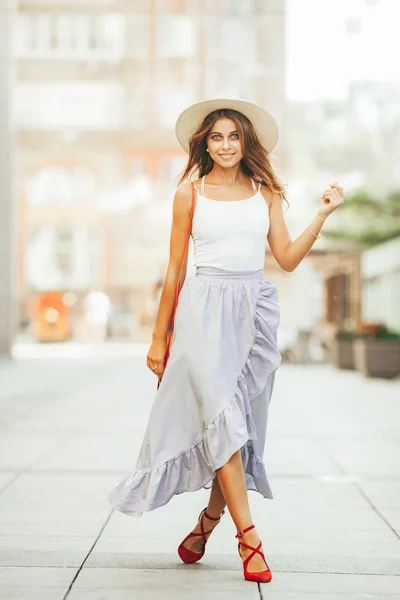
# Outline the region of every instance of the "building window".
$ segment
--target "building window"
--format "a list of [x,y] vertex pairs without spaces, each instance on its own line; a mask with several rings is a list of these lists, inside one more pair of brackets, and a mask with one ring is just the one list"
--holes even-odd
[[15,115],[17,127],[28,130],[76,129],[81,130],[114,130],[122,127],[123,112],[123,90],[121,85],[115,82],[97,81],[84,82],[80,81],[45,83],[40,82],[30,83],[21,82],[17,85]]
[[175,58],[180,57],[182,58],[194,56],[196,47],[196,30],[194,20],[191,16],[179,14],[181,15],[163,15],[158,18],[157,23],[157,53],[159,58]]
[[17,23],[16,40],[17,54],[19,58],[74,59],[72,58],[87,59],[93,58],[100,59],[121,58],[125,50],[125,18],[123,14],[113,13],[87,14],[83,13],[72,14],[66,13],[24,13],[19,16]]
[[156,0],[156,11],[159,12],[171,13],[172,12],[183,12],[196,8],[193,5],[194,0]]
[[161,175],[163,183],[170,185],[176,183],[178,176],[180,176],[187,163],[187,155],[171,155],[166,157],[162,162],[161,169]]
[[250,67],[252,62],[256,60],[256,33],[254,24],[252,20],[227,16],[223,17],[209,18],[205,29],[206,43],[205,47],[207,60],[212,66],[216,58],[237,65],[243,65],[244,69]]
[[70,229],[55,229],[55,268],[63,281],[70,278],[73,273],[73,231]]
[[51,205],[74,204],[86,204],[95,202],[96,196],[96,186],[93,174],[86,168],[77,165],[75,166],[49,166],[40,170],[30,181],[27,188],[27,203],[31,205]]
[[166,129],[173,129],[178,114],[187,106],[196,101],[196,70],[194,66],[187,61],[163,61],[160,65],[160,69],[157,78],[157,88],[159,92],[155,100],[157,109],[157,120],[160,126]]
[[[271,9],[271,0],[248,0],[241,2],[237,0],[219,0],[218,5],[218,12],[224,15],[239,16],[252,15],[266,12]],[[208,11],[215,14],[215,0],[207,0],[206,6]],[[279,1],[283,2],[286,0],[281,0]]]
[[132,84],[127,92],[128,96],[127,103],[128,107],[127,112],[128,126],[135,130],[142,130],[149,126],[149,99],[151,98],[150,85],[150,75],[144,64],[138,66],[134,74],[132,74]]
[[98,229],[78,226],[68,228],[58,224],[37,226],[29,231],[28,240],[25,257],[26,277],[28,285],[36,289],[85,289],[91,285],[99,285],[101,278],[101,254],[100,233]]
[[131,14],[127,16],[127,27],[129,31],[129,36],[127,36],[127,55],[131,58],[137,60],[146,60],[149,56],[149,42],[150,20],[149,15],[143,15]]

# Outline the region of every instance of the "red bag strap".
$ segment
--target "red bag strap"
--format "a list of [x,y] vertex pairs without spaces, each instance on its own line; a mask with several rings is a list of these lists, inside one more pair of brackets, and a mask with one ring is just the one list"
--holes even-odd
[[175,319],[175,315],[177,308],[179,298],[179,294],[181,290],[182,286],[181,279],[186,257],[187,256],[189,243],[191,232],[194,213],[196,205],[196,189],[192,181],[191,183],[192,189],[192,202],[191,206],[190,219],[186,235],[183,254],[182,259],[177,285],[173,309],[171,317],[170,326],[167,342],[166,351],[164,361],[165,365],[169,356],[169,352],[170,344],[172,337]]

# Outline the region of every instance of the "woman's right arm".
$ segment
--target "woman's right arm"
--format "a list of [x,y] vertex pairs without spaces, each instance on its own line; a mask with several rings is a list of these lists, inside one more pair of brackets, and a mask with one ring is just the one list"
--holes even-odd
[[[190,222],[191,201],[192,195],[192,188],[190,183],[181,186],[175,193],[173,204],[173,215],[170,239],[170,254],[168,266],[160,299],[158,311],[152,337],[152,342],[147,355],[147,366],[152,370],[156,366],[158,371],[152,371],[161,379],[164,369],[164,358],[166,350],[168,329],[172,314],[178,281],[182,260],[187,232]],[[187,267],[187,255],[186,257],[181,278],[182,286],[185,279]]]

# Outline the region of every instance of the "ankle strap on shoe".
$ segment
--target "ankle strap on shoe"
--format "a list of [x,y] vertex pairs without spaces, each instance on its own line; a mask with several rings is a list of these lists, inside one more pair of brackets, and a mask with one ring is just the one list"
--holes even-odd
[[219,521],[222,516],[223,515],[225,514],[225,510],[223,510],[221,514],[218,518],[214,518],[208,515],[206,511],[206,509],[204,509],[204,517],[205,515],[207,519],[214,521]]
[[255,525],[253,523],[252,525],[242,530],[238,531],[236,535],[234,536],[237,538],[241,537],[247,532],[255,528]]

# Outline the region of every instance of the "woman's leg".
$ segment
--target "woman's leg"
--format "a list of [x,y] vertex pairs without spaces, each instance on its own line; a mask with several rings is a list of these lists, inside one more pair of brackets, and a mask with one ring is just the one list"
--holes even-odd
[[[248,495],[240,450],[233,454],[229,461],[224,466],[217,470],[212,486],[207,509],[207,513],[212,517],[218,517],[227,504],[231,516],[238,532],[252,524],[248,499]],[[256,554],[249,563],[248,570],[252,572],[265,571],[265,564],[260,555]],[[255,529],[241,536],[240,540],[254,547],[258,545],[260,541]],[[185,543],[186,548],[200,552],[202,548],[202,537],[189,538]],[[204,516],[204,527],[206,531],[212,530],[219,522],[211,521]],[[251,551],[241,547],[240,552],[243,559],[250,555]],[[199,522],[193,531],[198,534],[201,530]]]
[[207,508],[207,512],[210,516],[215,518],[221,515],[222,511],[225,509],[226,505],[225,499],[219,484],[218,478],[219,477],[215,476],[212,486]]
[[[252,524],[245,477],[240,450],[233,454],[228,462],[224,466],[217,470],[217,476],[220,490],[226,503],[231,516],[235,524],[237,531],[244,529]],[[252,572],[264,571],[266,567],[262,557],[256,553],[249,563],[248,570]],[[244,534],[239,540],[256,548],[260,541],[255,528]],[[239,552],[244,560],[252,551],[241,547]],[[262,546],[259,550],[263,551]]]
[[[220,488],[217,475],[213,480],[210,496],[206,512],[210,517],[217,518],[220,516],[226,505],[222,492]],[[199,553],[202,549],[203,541],[201,536],[189,538],[185,543],[184,546],[189,549]],[[206,535],[207,539],[216,525],[217,525],[219,521],[213,521],[204,516],[203,522],[205,531],[210,531],[210,534]],[[193,530],[194,533],[201,533],[200,521]]]

